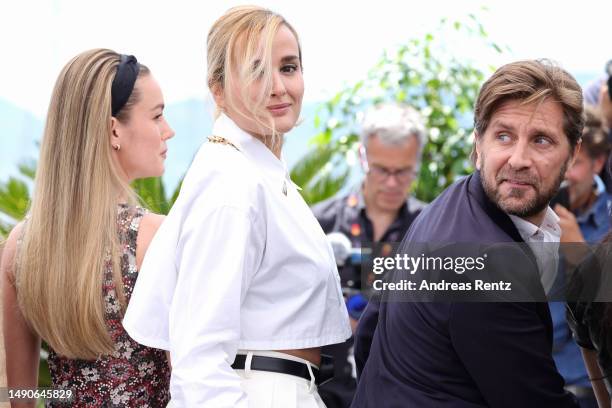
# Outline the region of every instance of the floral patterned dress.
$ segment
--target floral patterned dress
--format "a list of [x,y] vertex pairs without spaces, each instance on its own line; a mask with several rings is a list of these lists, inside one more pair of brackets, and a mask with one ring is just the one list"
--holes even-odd
[[[74,398],[68,406],[78,407],[165,407],[170,400],[169,389],[170,373],[166,356],[164,351],[140,345],[130,338],[121,323],[123,317],[112,277],[112,268],[109,262],[105,269],[105,281],[103,287],[106,310],[106,322],[115,345],[115,354],[101,357],[94,361],[65,358],[50,350],[48,361],[53,387],[72,390]],[[119,235],[121,247],[121,268],[126,299],[129,302],[138,274],[136,266],[136,239],[140,222],[145,212],[142,208],[121,205],[118,214]],[[54,402],[46,405],[50,407],[67,406]]]

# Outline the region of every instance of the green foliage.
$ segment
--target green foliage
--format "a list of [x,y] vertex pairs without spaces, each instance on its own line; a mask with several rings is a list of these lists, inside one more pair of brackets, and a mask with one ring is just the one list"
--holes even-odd
[[6,238],[11,230],[25,215],[28,209],[30,201],[30,190],[29,185],[33,182],[36,164],[28,161],[19,165],[20,177],[10,177],[6,182],[0,183],[0,213],[3,217],[0,217],[0,241]]
[[140,198],[143,206],[154,213],[166,215],[169,211],[178,196],[182,182],[182,179],[169,198],[166,196],[165,189],[161,177],[150,178],[135,180],[132,184],[132,186]]
[[335,152],[328,143],[327,145],[321,145],[309,151],[291,170],[291,178],[295,184],[302,187],[301,193],[306,202],[310,205],[332,196],[345,185],[349,175],[349,169],[344,169],[339,173],[333,171],[333,166],[331,160]]
[[[0,183],[0,241],[6,238],[13,227],[24,218],[29,207],[31,198],[30,187],[34,179],[36,170],[36,163],[35,161],[21,163],[18,167],[19,171],[19,177],[10,177],[6,182]],[[134,181],[132,186],[140,198],[143,206],[156,213],[164,215],[168,213],[172,205],[178,196],[182,182],[182,179],[172,193],[170,197],[166,196],[165,189],[163,184],[161,178],[148,178]]]
[[[468,43],[476,39],[479,45],[500,53],[502,48],[487,39],[487,33],[474,15],[469,15],[465,21],[451,21],[443,19],[435,33],[427,33],[422,38],[410,39],[404,44],[392,50],[387,50],[365,79],[339,92],[322,106],[314,122],[321,131],[312,138],[317,150],[323,148],[334,166],[336,174],[348,175],[352,169],[347,163],[347,157],[354,156],[358,144],[357,125],[362,111],[372,104],[383,102],[399,102],[409,104],[421,112],[429,132],[429,140],[423,151],[423,160],[419,177],[413,186],[414,196],[428,203],[458,177],[472,171],[470,160],[473,107],[485,75],[471,60],[458,57],[455,49],[447,50],[446,45]],[[333,173],[325,165],[310,169],[312,178],[326,179]],[[323,195],[315,195],[311,198],[310,188],[305,189],[304,196],[313,202],[333,191],[331,182],[319,181],[330,186]]]

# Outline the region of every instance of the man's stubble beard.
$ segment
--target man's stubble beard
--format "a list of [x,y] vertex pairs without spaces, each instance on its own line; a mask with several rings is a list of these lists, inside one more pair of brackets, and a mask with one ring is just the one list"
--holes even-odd
[[[534,198],[529,200],[520,206],[510,206],[502,204],[503,199],[499,191],[499,183],[509,175],[516,175],[518,180],[525,180],[526,176],[528,180],[537,182],[537,179],[527,172],[512,172],[504,171],[506,165],[499,170],[495,178],[494,185],[490,185],[487,178],[487,174],[484,169],[485,155],[481,153],[481,184],[488,198],[494,203],[503,211],[508,214],[514,215],[523,218],[527,218],[538,214],[548,206],[551,200],[558,192],[560,185],[564,178],[569,159],[561,167],[558,177],[551,187],[548,191],[540,192],[540,185],[532,185],[536,193]],[[518,189],[512,189],[508,198],[514,197],[519,199],[524,193]]]

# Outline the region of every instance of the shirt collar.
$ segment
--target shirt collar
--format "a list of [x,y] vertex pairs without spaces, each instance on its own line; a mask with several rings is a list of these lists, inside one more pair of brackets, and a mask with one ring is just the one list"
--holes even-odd
[[278,159],[265,144],[240,128],[226,115],[222,113],[215,121],[213,126],[212,135],[225,138],[231,142],[251,160],[264,171],[266,175],[281,183],[285,183],[285,180],[291,181],[287,167],[283,159]]
[[599,176],[595,175],[594,180],[594,192],[597,198],[587,210],[576,216],[577,220],[579,224],[585,224],[589,222],[593,223],[595,227],[599,227],[603,225],[608,221],[609,213],[609,197],[606,192],[604,183]]
[[515,215],[508,214],[510,218],[516,227],[524,241],[527,242],[535,240],[547,241],[539,238],[543,238],[547,235],[551,236],[555,241],[559,241],[561,234],[559,223],[560,218],[556,214],[550,207],[547,207],[545,216],[540,226],[538,226]]
[[605,185],[603,181],[599,176],[600,175],[594,175],[595,193],[598,197],[599,196],[603,193],[605,193],[606,189]]
[[597,196],[595,201],[589,209],[582,214],[576,217],[579,225],[587,224],[588,223],[592,223],[595,228],[599,228],[604,225],[608,221],[609,213],[610,208],[609,199],[606,194]]

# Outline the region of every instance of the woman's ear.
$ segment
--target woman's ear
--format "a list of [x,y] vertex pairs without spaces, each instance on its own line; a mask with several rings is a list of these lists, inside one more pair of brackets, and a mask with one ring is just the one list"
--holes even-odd
[[120,149],[122,139],[121,136],[123,132],[120,122],[114,117],[111,117],[111,123],[110,141],[111,146],[115,151]]
[[220,110],[224,110],[225,106],[225,101],[224,92],[222,87],[220,84],[216,84],[212,86],[211,90],[215,103]]

